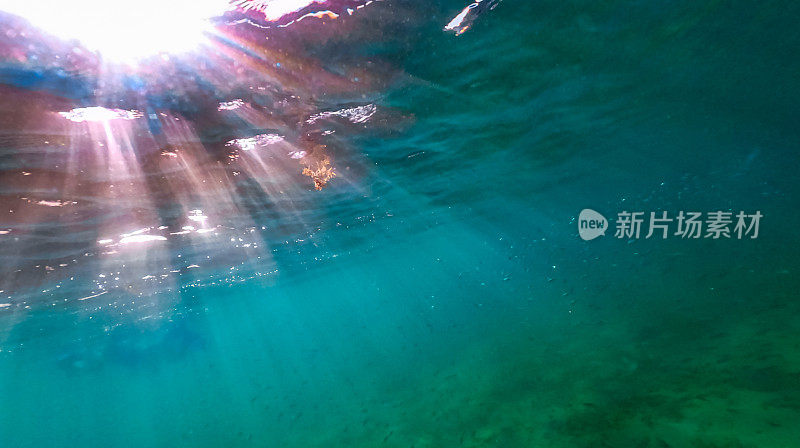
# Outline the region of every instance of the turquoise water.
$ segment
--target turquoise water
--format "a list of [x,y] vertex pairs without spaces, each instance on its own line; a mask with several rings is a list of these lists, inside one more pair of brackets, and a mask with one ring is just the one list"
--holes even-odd
[[[227,55],[246,68],[239,72],[206,54],[144,69],[97,68],[91,59],[68,63],[54,56],[61,48],[21,51],[19,33],[3,33],[0,75],[0,291],[0,444],[5,447],[93,446],[458,447],[791,447],[800,441],[800,323],[798,237],[800,58],[800,10],[794,2],[520,2],[504,0],[459,37],[441,30],[467,2],[384,1],[323,25],[305,18],[276,44],[243,45]],[[578,215],[585,207],[599,211],[613,223],[618,212],[761,211],[758,239],[614,238],[613,231],[591,242],[578,237]],[[74,123],[54,113],[92,106],[142,111],[139,118]],[[337,173],[320,191],[303,171],[328,157]],[[232,151],[229,140],[275,133],[285,140]],[[376,112],[363,121],[324,113],[373,104]],[[247,104],[228,115],[216,105],[237,98]],[[247,49],[269,61],[267,68],[245,64]],[[4,14],[1,27],[25,27]]]

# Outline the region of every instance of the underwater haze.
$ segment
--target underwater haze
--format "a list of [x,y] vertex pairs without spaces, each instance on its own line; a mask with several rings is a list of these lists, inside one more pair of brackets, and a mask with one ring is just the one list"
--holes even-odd
[[[46,6],[29,14],[23,0],[0,3],[0,447],[470,447],[759,448],[800,446],[800,179],[800,3],[791,1],[483,1],[457,0],[203,1],[220,9],[188,50],[159,47],[188,34],[190,12],[160,11],[158,1],[135,23],[100,24],[101,14],[64,28]],[[698,236],[680,232],[690,211],[702,217]],[[627,212],[643,217],[639,235],[625,227]],[[714,232],[714,216],[730,218],[723,232]],[[134,18],[133,4],[118,4],[121,14]]]

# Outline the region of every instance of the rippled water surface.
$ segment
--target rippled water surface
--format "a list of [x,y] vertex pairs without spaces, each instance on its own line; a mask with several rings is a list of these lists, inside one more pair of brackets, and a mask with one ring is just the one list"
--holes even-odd
[[[207,1],[215,14],[201,30],[187,28],[197,16],[174,5],[120,5],[109,22],[64,26],[82,2],[30,10],[21,2],[0,6],[0,445],[11,447],[86,446],[467,447],[791,447],[800,439],[800,325],[798,235],[800,112],[800,10],[796,2],[644,1],[469,1],[222,1]],[[758,238],[644,238],[616,238],[612,227],[621,211],[762,213]],[[578,237],[579,212],[589,207],[609,218],[607,235],[588,242]],[[179,41],[189,49],[162,46]]]

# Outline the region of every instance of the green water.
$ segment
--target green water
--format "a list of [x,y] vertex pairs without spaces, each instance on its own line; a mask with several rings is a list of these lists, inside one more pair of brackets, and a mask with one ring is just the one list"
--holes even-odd
[[[96,446],[133,447],[790,447],[800,445],[800,259],[797,255],[800,82],[800,11],[796,2],[504,1],[459,38],[440,30],[466,3],[385,2],[409,20],[388,20],[364,52],[389,61],[404,74],[386,88],[381,104],[414,117],[394,132],[349,136],[364,167],[350,196],[336,182],[316,196],[303,225],[317,230],[274,251],[277,274],[195,287],[190,276],[174,289],[146,297],[61,303],[58,296],[30,307],[0,308],[0,447]],[[610,232],[593,242],[578,239],[576,218],[583,208],[593,208],[611,219],[620,211],[761,211],[763,217],[758,239],[617,239]]]

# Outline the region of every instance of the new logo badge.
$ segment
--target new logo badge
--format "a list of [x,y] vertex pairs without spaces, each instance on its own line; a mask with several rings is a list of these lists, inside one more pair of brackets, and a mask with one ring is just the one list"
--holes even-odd
[[579,230],[579,235],[583,240],[588,241],[592,240],[600,236],[605,234],[608,226],[608,222],[606,218],[598,212],[591,209],[583,209],[580,213],[578,221]]

